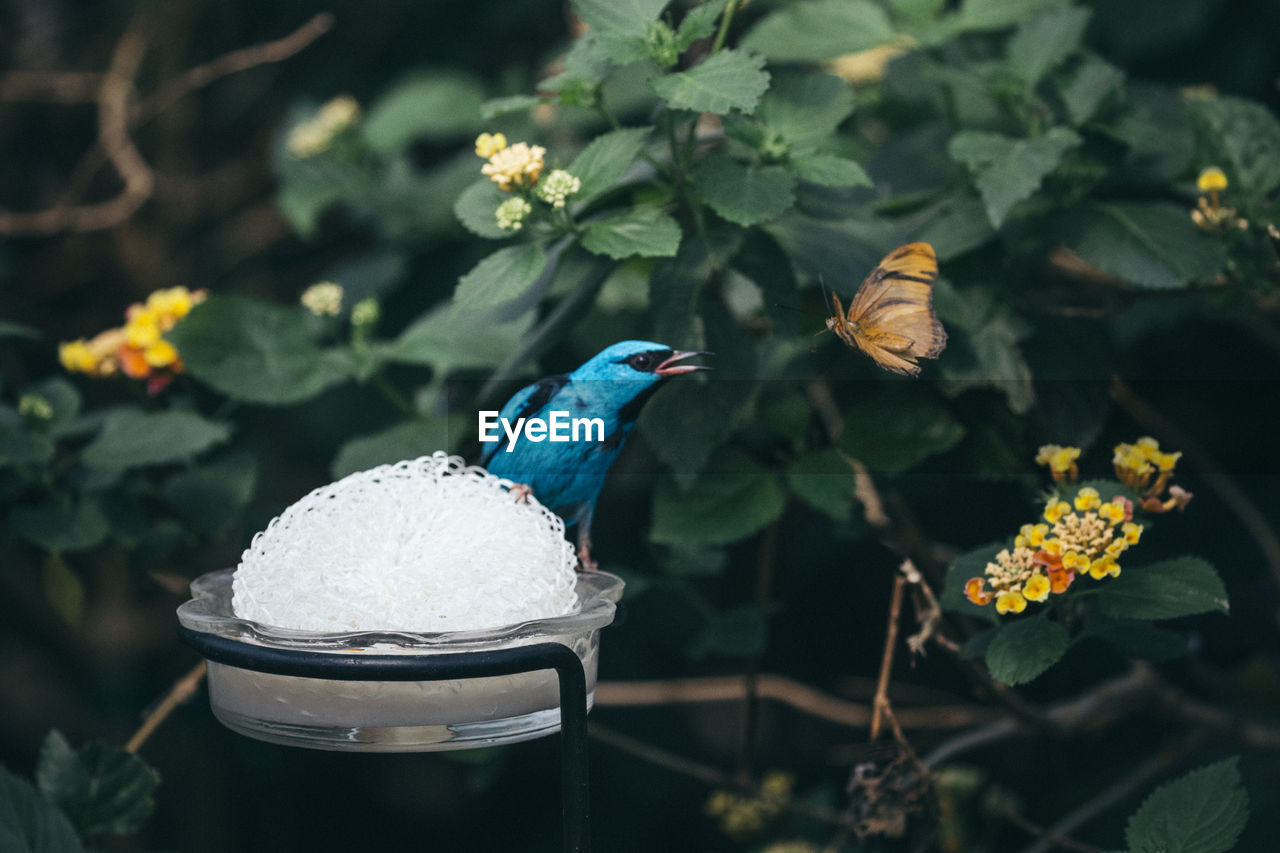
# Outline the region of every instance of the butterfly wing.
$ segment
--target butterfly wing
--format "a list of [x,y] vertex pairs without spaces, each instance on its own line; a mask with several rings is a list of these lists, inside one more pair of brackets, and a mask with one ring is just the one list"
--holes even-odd
[[946,331],[938,320],[932,306],[933,287],[938,275],[936,256],[930,244],[919,242],[901,246],[885,257],[860,286],[842,323],[850,336],[840,335],[846,342],[850,341],[884,368],[904,375],[915,375],[921,370],[915,359],[937,357],[947,343]]

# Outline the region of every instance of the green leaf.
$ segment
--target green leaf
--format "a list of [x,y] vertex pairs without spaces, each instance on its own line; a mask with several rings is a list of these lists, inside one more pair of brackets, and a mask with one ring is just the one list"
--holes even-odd
[[43,795],[61,808],[82,836],[127,835],[137,832],[154,809],[153,793],[159,782],[159,776],[141,759],[122,748],[92,741],[76,751],[59,731],[51,730],[42,747],[36,772],[36,781]]
[[997,622],[999,618],[991,605],[979,606],[970,602],[964,594],[964,588],[969,579],[976,577],[983,577],[986,565],[994,560],[999,551],[1009,548],[1008,542],[998,542],[979,547],[955,558],[947,571],[942,592],[939,598],[940,606],[945,610],[958,613],[990,622]]
[[575,202],[589,200],[613,186],[641,152],[652,127],[618,129],[597,137],[575,158],[567,170],[581,181],[579,192],[573,197]]
[[1057,5],[1061,0],[965,0],[957,21],[959,30],[987,30],[1004,28],[1022,21],[1039,9],[1047,5]]
[[689,655],[696,660],[714,656],[749,658],[760,655],[767,649],[769,636],[769,614],[763,608],[747,605],[742,605],[715,615],[695,638],[690,646]]
[[661,563],[662,570],[669,575],[677,577],[708,577],[722,575],[728,564],[728,555],[723,547],[680,547],[670,547]]
[[324,357],[312,338],[303,309],[275,305],[261,300],[240,296],[214,295],[196,307],[166,336],[180,352],[188,373],[223,394],[240,401],[270,405],[288,405],[309,399],[345,377],[333,360]]
[[55,436],[65,435],[75,424],[82,402],[80,393],[72,383],[60,377],[53,377],[29,387],[26,392],[36,395],[48,402],[52,410],[50,418],[45,422],[44,430]]
[[1192,222],[1186,209],[1173,204],[1160,202],[1118,202],[1089,206],[1064,219],[1060,225],[1065,245],[1081,258],[1104,272],[1145,288],[1173,289],[1211,280],[1226,262],[1224,245],[1199,231]]
[[414,140],[449,141],[474,134],[481,125],[480,105],[484,99],[484,90],[479,81],[468,75],[447,72],[416,73],[396,83],[373,103],[359,127],[370,148],[381,155],[388,155],[398,151]]
[[50,499],[38,503],[15,506],[11,511],[9,520],[15,532],[24,539],[50,552],[59,553],[87,550],[96,546],[106,539],[110,529],[100,504],[95,498],[83,497],[79,502],[70,505]]
[[[750,404],[750,396],[743,393],[742,383],[709,381],[681,381],[664,388],[644,406],[638,420],[638,428],[659,459],[667,465],[681,487],[687,487],[694,482],[706,464],[715,448],[726,441]],[[708,411],[717,412],[717,417],[707,417]]]
[[84,850],[74,828],[66,815],[43,795],[30,783],[0,765],[0,849],[6,853],[80,853]]
[[754,115],[756,121],[770,133],[781,137],[795,149],[810,149],[829,140],[841,123],[853,113],[854,97],[851,87],[843,80],[830,74],[815,72],[778,71],[773,73],[768,91],[762,97]]
[[764,69],[765,57],[740,50],[724,49],[689,70],[661,76],[652,80],[653,90],[673,109],[706,112],[723,115],[734,109],[750,114],[769,85],[770,76]]
[[627,209],[588,223],[582,238],[582,247],[593,253],[619,259],[635,256],[650,257],[671,257],[677,253],[682,235],[679,223],[656,207],[645,206]]
[[935,204],[920,212],[918,220],[912,232],[918,240],[930,243],[934,248],[939,261],[944,262],[964,254],[986,243],[995,233],[986,215],[982,201],[977,195],[967,190],[962,190],[945,197]]
[[257,484],[258,468],[256,457],[246,451],[227,455],[196,468],[180,471],[168,479],[162,489],[162,496],[192,528],[210,537],[216,537],[225,532],[238,517],[253,496]]
[[45,600],[69,627],[78,627],[82,625],[84,613],[85,593],[84,583],[78,574],[74,572],[58,552],[51,552],[45,559],[41,568],[41,578]]
[[43,464],[51,459],[55,451],[54,442],[46,435],[29,430],[15,411],[8,407],[0,406],[0,468],[11,466],[35,464]]
[[873,181],[862,166],[855,161],[831,154],[813,153],[790,157],[789,161],[795,172],[802,180],[829,187],[873,186]]
[[1188,650],[1187,639],[1181,634],[1155,625],[1149,622],[1126,619],[1112,619],[1095,613],[1087,622],[1086,629],[1076,641],[1095,638],[1112,644],[1129,657],[1157,662],[1169,660],[1185,655]]
[[1025,82],[1028,89],[1033,89],[1045,75],[1077,49],[1091,14],[1090,9],[1069,5],[1049,7],[1022,22],[1007,44],[1007,69]]
[[507,239],[514,233],[499,227],[495,213],[498,206],[509,197],[498,189],[496,184],[485,178],[471,184],[459,195],[454,204],[454,214],[467,230],[478,236],[490,239]]
[[1005,623],[987,646],[985,660],[992,677],[1005,684],[1016,685],[1032,681],[1060,659],[1069,647],[1069,635],[1065,628],[1042,614]]
[[1216,164],[1206,163],[1201,165],[1217,165],[1224,169],[1230,181],[1228,198],[1237,193],[1247,198],[1260,199],[1280,185],[1280,122],[1264,105],[1238,98],[1220,97],[1190,101],[1188,106],[1191,116],[1205,138],[1213,155],[1220,159]]
[[174,411],[149,413],[130,408],[114,412],[106,418],[99,434],[82,452],[82,461],[93,467],[107,469],[124,469],[186,460],[229,438],[231,431],[229,425],[207,420],[192,412]]
[[1100,582],[1096,599],[1103,612],[1116,618],[1158,620],[1211,612],[1228,613],[1229,604],[1225,588],[1213,567],[1205,560],[1195,557],[1183,557],[1145,566],[1125,566],[1118,577]]
[[544,99],[537,96],[521,94],[490,99],[480,105],[480,118],[484,121],[489,121],[505,115],[530,109],[544,102]]
[[681,349],[701,349],[706,344],[699,311],[702,290],[717,270],[721,270],[742,246],[742,231],[725,227],[712,227],[707,239],[683,240],[674,258],[657,262],[650,277],[650,296],[654,338]]
[[792,493],[810,506],[837,521],[846,522],[854,520],[853,506],[857,503],[854,493],[855,485],[854,472],[846,460],[835,450],[818,450],[805,453],[794,460],[787,472],[787,483]]
[[1156,789],[1130,818],[1126,830],[1126,842],[1130,853],[1223,853],[1233,848],[1248,819],[1249,801],[1237,766],[1239,758],[1233,757],[1193,771]]
[[657,543],[679,545],[713,545],[738,541],[758,531],[780,516],[785,508],[786,497],[774,474],[736,451],[722,450],[715,454],[711,464],[688,492],[682,492],[672,477],[661,480],[655,495],[654,518],[650,538]]
[[749,166],[722,155],[711,155],[695,166],[694,177],[695,187],[699,195],[714,211],[725,219],[738,225],[749,226],[773,220],[792,206],[795,201],[795,175],[784,166]]
[[727,4],[727,0],[709,0],[687,11],[677,30],[675,46],[678,52],[683,53],[696,41],[709,37],[715,32],[717,21]]
[[966,165],[974,176],[974,182],[985,203],[988,217],[994,227],[999,227],[1015,204],[1032,197],[1045,177],[1056,169],[1068,151],[1081,144],[1081,139],[1073,130],[1055,126],[1042,136],[1028,139],[1017,139],[996,133],[974,130],[957,132],[947,147],[953,159]]
[[1125,76],[1121,70],[1094,55],[1086,55],[1063,74],[1057,87],[1072,125],[1078,127],[1093,118],[1108,96],[1117,91],[1124,82]]
[[454,306],[467,309],[490,309],[508,302],[521,295],[538,280],[546,267],[547,257],[540,244],[529,242],[502,248],[485,257],[469,272],[461,277],[453,297]]
[[593,29],[606,34],[639,38],[645,38],[650,23],[656,21],[669,0],[572,0],[573,7],[580,19]]
[[954,447],[964,436],[965,428],[944,405],[931,396],[912,390],[887,390],[873,396],[865,397],[845,412],[845,429],[840,439],[840,447],[871,470],[886,473],[900,473],[908,470],[930,456]]
[[448,421],[443,418],[406,421],[376,433],[352,438],[343,444],[331,465],[331,473],[336,478],[341,478],[355,472],[367,470],[382,465],[423,456],[448,447]]
[[469,309],[448,304],[438,307],[409,325],[383,354],[387,359],[403,363],[432,366],[436,375],[443,376],[459,368],[491,368],[505,364],[535,320],[532,311],[506,320],[495,320],[491,312]]
[[764,17],[742,40],[742,46],[763,54],[772,61],[787,62],[821,61],[875,47],[890,41],[894,35],[894,29],[885,11],[878,5],[867,0],[806,0],[788,4]]

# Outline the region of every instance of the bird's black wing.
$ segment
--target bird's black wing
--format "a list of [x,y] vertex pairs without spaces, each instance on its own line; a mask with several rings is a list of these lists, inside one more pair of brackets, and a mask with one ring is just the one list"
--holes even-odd
[[[558,374],[541,379],[534,383],[523,388],[510,398],[499,413],[499,417],[513,424],[520,418],[533,416],[543,410],[562,388],[570,382],[568,374]],[[497,452],[505,447],[509,441],[504,430],[500,429],[500,436],[497,442],[490,444],[484,444],[480,458],[480,464],[486,466]]]

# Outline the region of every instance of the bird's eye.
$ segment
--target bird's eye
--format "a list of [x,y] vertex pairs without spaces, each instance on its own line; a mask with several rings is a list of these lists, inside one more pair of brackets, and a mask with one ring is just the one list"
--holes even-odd
[[640,372],[649,372],[653,370],[656,365],[655,359],[652,353],[645,352],[636,354],[628,358],[627,362],[631,367]]

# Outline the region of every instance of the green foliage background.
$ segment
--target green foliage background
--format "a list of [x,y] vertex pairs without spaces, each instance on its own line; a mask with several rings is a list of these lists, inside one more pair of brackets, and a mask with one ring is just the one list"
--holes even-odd
[[[994,633],[960,622],[965,651],[1038,703],[1077,695],[1142,658],[1183,689],[1244,715],[1275,716],[1280,658],[1275,574],[1223,480],[1267,523],[1280,515],[1272,440],[1278,358],[1277,275],[1280,169],[1275,11],[1268,3],[840,0],[738,4],[723,46],[713,43],[725,5],[578,0],[571,6],[591,29],[576,40],[563,2],[334,5],[335,29],[289,61],[229,76],[171,106],[137,133],[161,188],[133,219],[108,231],[0,241],[0,602],[0,683],[0,755],[4,764],[67,796],[80,833],[91,810],[71,795],[92,772],[127,774],[144,800],[155,781],[121,758],[72,743],[125,740],[146,705],[193,662],[172,636],[182,580],[234,563],[254,532],[309,489],[349,472],[443,448],[475,457],[474,416],[532,377],[570,369],[608,343],[633,336],[715,353],[713,377],[682,378],[653,399],[596,512],[597,558],[629,579],[627,624],[605,633],[602,678],[629,679],[776,671],[836,694],[865,696],[879,661],[889,589],[899,558],[866,524],[846,456],[866,464],[897,519],[910,518],[935,547],[920,568],[962,615],[957,589],[1033,512],[1045,483],[1030,461],[1040,443],[1080,444],[1086,476],[1107,475],[1113,445],[1159,430],[1166,448],[1188,450],[1177,480],[1198,495],[1186,514],[1152,523],[1141,558],[1178,587],[1129,570],[1081,619],[1035,614]],[[164,778],[150,822],[132,799],[109,832],[141,832],[137,849],[394,848],[410,837],[448,849],[557,849],[554,743],[533,742],[465,761],[431,756],[337,756],[265,746],[224,731],[194,702],[155,735],[145,753]],[[10,66],[101,67],[121,29],[139,19],[154,37],[139,87],[295,27],[318,9],[309,3],[121,4],[9,17],[0,44]],[[866,737],[765,705],[753,751],[741,751],[737,712],[720,707],[595,710],[593,719],[715,767],[796,772],[804,797],[839,809],[849,769],[838,748]],[[935,303],[951,343],[918,381],[894,378],[819,330],[827,313],[821,283],[846,299],[883,254],[910,239],[931,241],[942,265]],[[592,786],[600,850],[757,850],[769,837],[825,836],[800,818],[740,844],[701,813],[707,786],[596,744]],[[1021,809],[1044,825],[1166,742],[1157,716],[1110,726],[1084,749],[1027,738],[1014,749],[970,756],[993,788],[1023,792]],[[126,384],[68,377],[56,366],[56,344],[119,324],[124,306],[174,284],[208,289],[211,297],[171,334],[189,372],[159,397],[145,400]],[[2,103],[0,199],[13,210],[46,206],[94,134],[89,109]],[[492,218],[502,195],[480,176],[474,136],[494,130],[547,147],[548,160],[583,179],[566,219],[548,218],[510,236]],[[1210,765],[1101,819],[1082,835],[1103,846],[1160,844],[1159,810],[1238,783],[1233,744],[1214,740],[1176,768]],[[287,132],[341,92],[363,104],[362,121],[317,157],[290,156]],[[299,292],[322,279],[381,305],[375,327],[313,318],[296,305]],[[1239,849],[1273,836],[1279,780],[1265,755],[1240,760],[1253,814]],[[1198,171],[1215,164],[1229,175],[1224,199],[1249,225],[1205,232],[1192,225]],[[894,681],[974,699],[964,668],[939,651],[913,663],[900,653]],[[823,63],[890,42],[909,48],[877,79],[849,86]],[[972,801],[968,849],[1011,849],[1026,839]],[[1241,832],[1243,795],[1221,800],[1219,839]],[[35,803],[21,781],[3,777],[12,802]],[[22,410],[23,397],[47,401],[47,418]],[[944,736],[909,733],[921,752]]]

